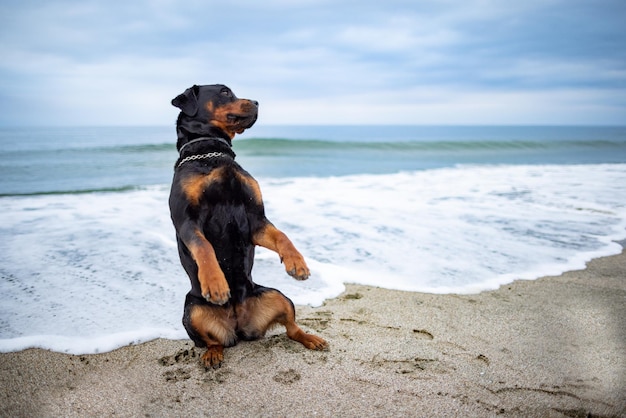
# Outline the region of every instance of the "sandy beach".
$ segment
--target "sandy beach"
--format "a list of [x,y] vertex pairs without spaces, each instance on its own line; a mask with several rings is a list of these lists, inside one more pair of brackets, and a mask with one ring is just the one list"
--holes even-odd
[[193,347],[190,341],[157,340],[103,354],[75,356],[35,349],[0,355],[0,414],[7,417],[86,416],[398,416],[613,417],[626,416],[626,253],[593,261],[583,270],[532,281],[518,281],[497,290],[474,295],[439,295],[393,291],[349,284],[345,293],[317,308],[297,307],[300,326],[329,340],[330,348],[323,352],[310,351],[286,338],[282,329],[277,329],[260,341],[243,343],[226,350],[224,366],[214,370],[201,367],[198,358],[202,351]]

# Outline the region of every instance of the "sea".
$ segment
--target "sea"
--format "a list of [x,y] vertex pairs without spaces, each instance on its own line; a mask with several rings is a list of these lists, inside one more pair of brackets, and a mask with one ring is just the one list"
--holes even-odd
[[[531,280],[585,267],[591,259],[620,253],[626,236],[626,127],[536,126],[256,126],[233,140],[238,162],[260,182],[268,218],[288,235],[305,257],[313,273],[309,281],[297,282],[287,275],[276,254],[259,248],[252,275],[257,283],[280,289],[297,304],[318,306],[344,292],[346,282],[414,292],[469,294],[495,289],[518,279]],[[169,218],[168,195],[176,158],[174,125],[157,127],[0,128],[0,353],[36,347],[72,354],[99,353],[157,338],[187,339],[181,323],[184,298],[191,285],[178,260],[174,229]]]

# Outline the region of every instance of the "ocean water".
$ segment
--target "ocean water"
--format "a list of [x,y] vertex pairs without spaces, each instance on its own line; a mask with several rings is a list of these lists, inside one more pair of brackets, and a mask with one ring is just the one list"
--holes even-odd
[[[257,283],[280,289],[297,304],[319,305],[341,293],[350,282],[403,290],[439,293],[474,293],[499,287],[516,279],[531,279],[581,268],[593,258],[619,253],[626,234],[626,127],[536,127],[302,126],[284,127],[260,125],[233,141],[238,161],[258,179],[263,192],[268,218],[289,236],[308,261],[313,277],[300,283],[286,275],[275,253],[258,249],[253,274]],[[167,199],[176,156],[174,126],[164,127],[0,129],[0,352],[39,347],[76,354],[100,352],[156,338],[187,338],[181,323],[183,301],[190,284],[178,260],[174,231],[169,218]]]

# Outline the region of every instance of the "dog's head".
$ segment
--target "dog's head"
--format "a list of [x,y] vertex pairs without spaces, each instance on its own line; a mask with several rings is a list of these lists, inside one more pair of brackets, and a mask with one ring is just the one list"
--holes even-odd
[[230,141],[236,134],[240,134],[253,125],[256,121],[258,113],[258,102],[246,99],[240,99],[225,85],[216,85],[192,86],[172,100],[172,105],[181,109],[177,122],[177,129],[179,140],[188,140],[203,136],[210,136],[218,134],[226,135]]

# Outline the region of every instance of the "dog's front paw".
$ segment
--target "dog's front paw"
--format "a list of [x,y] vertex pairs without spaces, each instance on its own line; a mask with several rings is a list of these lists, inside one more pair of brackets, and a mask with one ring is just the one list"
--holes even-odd
[[288,274],[297,280],[303,281],[308,279],[310,275],[310,273],[306,265],[303,267],[297,267],[287,271]]
[[227,303],[231,295],[229,287],[227,281],[223,275],[219,275],[219,276],[206,279],[203,281],[201,281],[202,293],[202,297],[209,302],[214,304],[221,305]]
[[217,290],[215,289],[210,289],[203,293],[202,295],[208,302],[219,305],[223,305],[229,301],[231,295],[230,290],[227,285],[226,288]]
[[296,252],[283,256],[282,260],[285,266],[286,271],[289,275],[298,280],[304,280],[308,279],[310,275],[310,271],[303,258],[301,254],[296,251]]

